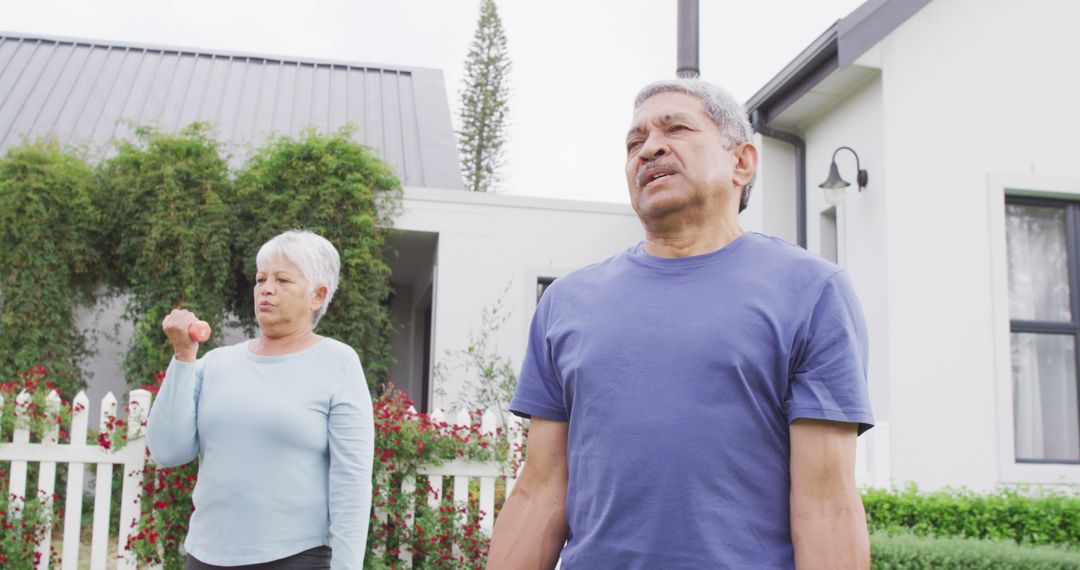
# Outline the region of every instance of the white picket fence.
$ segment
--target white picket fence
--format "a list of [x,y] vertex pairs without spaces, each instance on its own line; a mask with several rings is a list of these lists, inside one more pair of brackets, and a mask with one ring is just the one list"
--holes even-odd
[[[18,518],[25,504],[28,462],[40,463],[37,493],[45,498],[43,510],[51,516],[57,463],[68,463],[68,473],[61,561],[61,570],[76,570],[79,566],[84,478],[86,466],[96,468],[91,547],[89,566],[91,570],[104,570],[110,567],[123,570],[136,568],[133,557],[125,554],[125,546],[136,526],[141,512],[142,472],[146,464],[145,420],[150,409],[152,396],[148,391],[139,389],[129,393],[127,428],[128,443],[120,450],[105,449],[99,445],[86,443],[88,428],[88,397],[81,391],[74,400],[69,443],[59,443],[59,423],[49,425],[37,443],[30,443],[30,430],[22,422],[31,397],[24,391],[16,399],[16,427],[9,443],[6,434],[0,433],[0,462],[10,462],[9,517]],[[420,468],[419,475],[427,478],[433,489],[443,489],[443,476],[452,478],[453,500],[463,508],[468,506],[469,481],[473,478],[479,479],[480,529],[490,536],[494,521],[496,479],[505,478],[507,496],[516,480],[513,474],[504,473],[502,464],[457,460],[435,467]],[[117,557],[110,562],[108,551],[112,475],[114,466],[120,466],[123,474]],[[117,400],[110,392],[102,400],[99,429],[106,433],[117,416]],[[37,549],[41,555],[37,568],[43,570],[50,566],[51,529]],[[490,410],[482,415],[481,432],[495,433],[496,415]],[[46,400],[45,413],[55,418],[60,406],[60,399],[53,391]],[[510,420],[510,433],[514,443],[521,443],[521,421],[515,417]],[[415,489],[415,480],[405,480],[402,486],[402,496],[410,496]],[[463,411],[455,416],[454,425],[469,426],[470,416]],[[436,422],[445,421],[446,413],[438,409],[430,418]],[[398,557],[407,565],[411,563],[411,554],[403,551]],[[385,513],[375,512],[380,521],[386,521]],[[428,502],[437,504],[439,497],[431,497]]]
[[[479,523],[481,531],[491,537],[495,516],[496,483],[498,479],[505,479],[505,497],[509,495],[516,481],[516,473],[507,473],[505,465],[495,462],[481,462],[462,460],[455,460],[439,466],[420,467],[418,476],[427,477],[428,483],[437,493],[428,496],[428,505],[437,509],[442,497],[438,494],[443,487],[443,477],[452,478],[452,499],[460,509],[468,510],[470,479],[479,479]],[[523,421],[516,416],[509,416],[507,428],[511,453],[520,449],[523,438]],[[481,415],[480,432],[489,435],[495,433],[498,423],[495,412],[488,410]],[[416,489],[416,479],[408,478],[402,481],[400,497],[412,497]],[[462,410],[454,416],[453,425],[469,427],[471,419],[469,412]],[[397,555],[406,567],[410,567],[413,561],[412,553],[403,548]],[[436,410],[429,417],[436,423],[447,421],[445,410]],[[376,510],[376,517],[379,523],[385,523],[387,513]],[[384,552],[385,545],[373,546],[376,553]],[[455,558],[461,554],[459,547],[455,545],[453,554]],[[406,525],[411,527],[413,523],[412,517],[406,517]],[[412,511],[416,507],[410,506],[405,510]],[[386,485],[385,481],[378,484]]]
[[[44,500],[43,512],[51,517],[57,463],[69,463],[61,557],[63,570],[76,570],[79,566],[80,531],[84,478],[87,465],[96,466],[95,488],[90,560],[90,569],[105,570],[108,560],[108,549],[112,476],[114,465],[122,466],[123,479],[117,552],[122,553],[140,515],[141,475],[145,462],[144,420],[150,408],[151,394],[145,390],[133,390],[129,395],[128,444],[120,450],[108,450],[99,445],[86,443],[89,416],[87,395],[81,391],[74,400],[69,444],[58,443],[60,423],[51,424],[37,443],[30,443],[30,429],[22,423],[31,398],[24,390],[16,399],[16,424],[11,443],[0,443],[0,461],[10,461],[9,498],[9,517],[18,518],[24,505],[28,461],[40,463],[37,492]],[[110,392],[102,399],[99,428],[103,432],[108,432],[117,415],[117,400]],[[51,528],[37,548],[40,555],[39,569],[48,568],[51,539]],[[59,410],[60,398],[52,391],[46,400],[45,413],[54,418]],[[116,569],[127,569],[136,567],[129,556],[116,559]]]

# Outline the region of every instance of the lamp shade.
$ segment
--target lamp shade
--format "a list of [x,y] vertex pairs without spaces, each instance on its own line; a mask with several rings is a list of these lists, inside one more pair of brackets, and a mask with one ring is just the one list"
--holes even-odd
[[819,185],[820,188],[827,189],[837,189],[841,190],[851,185],[840,176],[836,162],[833,160],[831,164],[827,179]]

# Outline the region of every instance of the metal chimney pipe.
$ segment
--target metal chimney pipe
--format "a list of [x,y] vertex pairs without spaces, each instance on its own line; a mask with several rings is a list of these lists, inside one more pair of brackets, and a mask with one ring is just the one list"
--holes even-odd
[[699,7],[698,0],[678,0],[677,74],[678,78],[695,78],[700,75],[699,62]]

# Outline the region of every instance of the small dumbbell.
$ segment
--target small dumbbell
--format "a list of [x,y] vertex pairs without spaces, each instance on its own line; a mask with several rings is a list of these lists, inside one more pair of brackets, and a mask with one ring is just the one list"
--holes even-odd
[[204,342],[209,339],[211,332],[211,326],[205,321],[200,320],[191,323],[188,328],[189,338],[194,342]]

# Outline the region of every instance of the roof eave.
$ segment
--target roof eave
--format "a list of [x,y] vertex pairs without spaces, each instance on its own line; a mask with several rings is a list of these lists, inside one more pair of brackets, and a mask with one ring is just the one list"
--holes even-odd
[[928,4],[932,0],[867,0],[844,18],[835,22],[775,76],[745,104],[755,128],[766,126],[782,112],[834,72],[846,68]]
[[746,109],[755,127],[764,126],[828,75],[839,68],[838,51],[838,32],[840,21],[839,19],[797,56],[747,102]]

